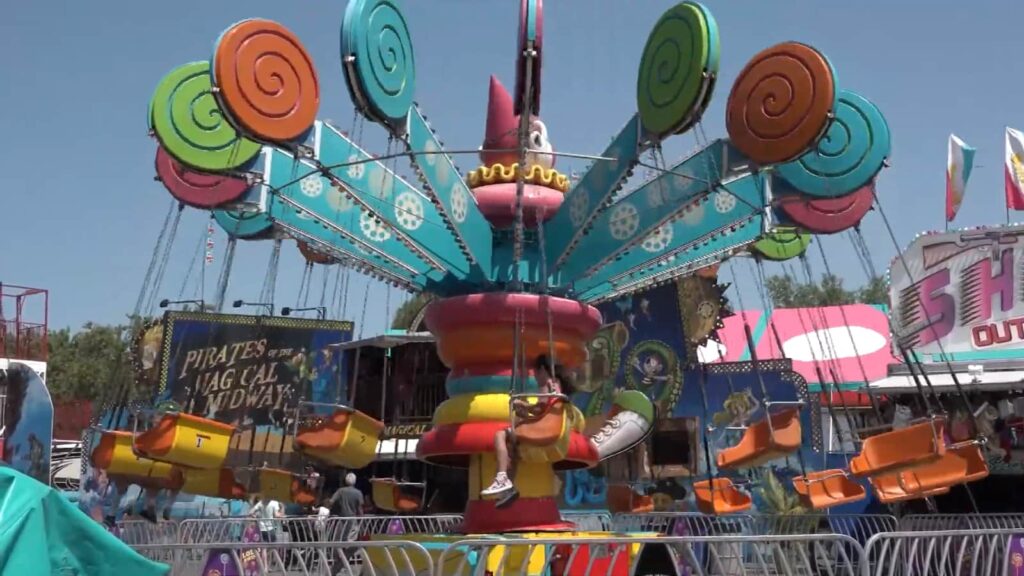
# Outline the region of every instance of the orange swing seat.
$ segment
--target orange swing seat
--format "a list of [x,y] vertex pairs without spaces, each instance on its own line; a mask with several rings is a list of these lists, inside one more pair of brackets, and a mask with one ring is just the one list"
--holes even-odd
[[945,418],[937,417],[929,420],[900,429],[865,438],[860,453],[850,460],[850,470],[853,475],[861,477],[871,477],[888,474],[921,466],[939,460],[946,452],[944,437]]
[[572,427],[565,397],[550,398],[543,395],[525,394],[524,397],[538,398],[539,403],[551,401],[542,414],[535,419],[518,422],[514,428],[515,441],[520,459],[525,462],[556,462],[562,460],[568,451]]
[[981,445],[976,442],[968,442],[951,447],[949,450],[956,454],[967,462],[967,469],[966,474],[962,482],[967,483],[974,482],[986,478],[990,472],[987,459]]
[[650,512],[654,510],[653,498],[649,495],[644,495],[638,494],[630,485],[615,484],[607,486],[606,499],[606,504],[609,510],[612,514],[623,513],[643,513]]
[[209,469],[222,467],[229,450],[235,427],[215,420],[180,412],[168,412],[162,414],[153,426],[135,436],[133,447],[136,453],[145,457],[186,467]]
[[718,468],[726,470],[732,469],[757,467],[792,453],[800,448],[802,441],[802,429],[800,421],[800,412],[798,408],[790,408],[771,414],[766,418],[747,427],[741,439],[737,445],[719,451],[716,458]]
[[847,476],[845,471],[836,469],[811,472],[803,476],[795,477],[792,482],[795,490],[804,505],[815,510],[820,510],[860,501],[866,497],[866,491],[864,486]]
[[407,514],[419,511],[423,506],[425,487],[423,483],[404,482],[391,478],[372,478],[371,482],[373,503],[380,509],[395,513]]
[[752,501],[749,495],[741,491],[727,478],[713,478],[715,479],[695,482],[693,488],[698,510],[704,514],[717,515],[743,512],[751,509]]
[[377,444],[385,427],[384,423],[354,409],[339,406],[328,416],[300,418],[295,431],[295,446],[302,452],[327,463],[352,469],[360,469],[370,464],[376,456]]
[[919,499],[946,494],[950,491],[950,487],[941,487],[922,492],[917,492],[907,491],[901,483],[898,473],[883,476],[873,477],[869,480],[880,503],[888,504]]

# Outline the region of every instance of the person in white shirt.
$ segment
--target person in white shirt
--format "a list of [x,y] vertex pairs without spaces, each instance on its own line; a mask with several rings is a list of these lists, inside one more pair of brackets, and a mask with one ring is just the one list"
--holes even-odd
[[327,521],[330,516],[330,511],[329,507],[330,503],[330,499],[324,499],[316,510],[316,517],[317,515],[316,523],[319,535],[321,541],[325,540],[326,526]]
[[261,535],[262,542],[276,542],[276,524],[275,520],[283,517],[281,505],[278,501],[271,499],[267,500],[261,497],[249,512],[249,516],[258,518],[258,524]]

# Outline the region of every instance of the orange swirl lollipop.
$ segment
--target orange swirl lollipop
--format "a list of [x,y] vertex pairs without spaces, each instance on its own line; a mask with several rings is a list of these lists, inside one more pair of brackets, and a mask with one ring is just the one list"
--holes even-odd
[[786,42],[767,49],[755,56],[738,75],[728,99],[726,125],[732,142],[740,151],[758,164],[766,165],[787,162],[799,157],[817,142],[825,132],[837,103],[837,92],[833,69],[825,56],[810,46],[794,42]]
[[280,24],[269,20],[253,19],[243,21],[226,30],[217,42],[213,64],[213,81],[218,90],[218,99],[238,128],[255,139],[272,142],[287,141],[299,138],[314,124],[319,104],[318,78],[312,60],[296,36]]

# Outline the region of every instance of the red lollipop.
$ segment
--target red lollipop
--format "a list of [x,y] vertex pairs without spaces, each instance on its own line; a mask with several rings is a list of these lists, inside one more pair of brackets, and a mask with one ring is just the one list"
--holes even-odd
[[517,115],[521,114],[526,90],[526,68],[528,60],[525,54],[529,40],[533,39],[533,48],[536,54],[533,60],[533,71],[531,77],[531,114],[538,114],[540,110],[541,94],[541,73],[543,37],[543,15],[542,0],[520,0],[520,11],[518,49],[516,72],[515,95],[514,110]]
[[834,198],[822,198],[808,199],[804,196],[792,195],[784,195],[780,197],[779,208],[794,224],[808,231],[818,234],[833,234],[854,227],[860,222],[873,205],[874,195],[874,184],[873,182],[849,194]]
[[242,197],[249,188],[249,184],[245,179],[233,176],[201,172],[186,168],[158,145],[155,164],[158,178],[175,199],[191,207],[206,209],[218,207],[235,201]]

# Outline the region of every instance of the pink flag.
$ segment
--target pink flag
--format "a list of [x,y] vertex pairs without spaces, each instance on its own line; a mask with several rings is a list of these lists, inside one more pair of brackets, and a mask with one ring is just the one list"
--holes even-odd
[[1006,128],[1005,160],[1005,182],[1006,204],[1008,209],[1019,210],[1024,210],[1024,133],[1011,128]]

